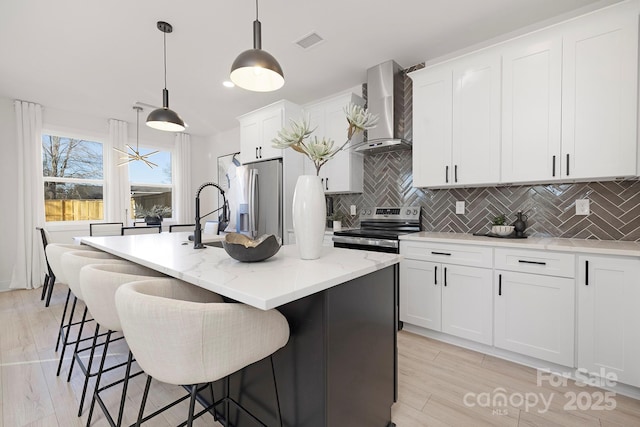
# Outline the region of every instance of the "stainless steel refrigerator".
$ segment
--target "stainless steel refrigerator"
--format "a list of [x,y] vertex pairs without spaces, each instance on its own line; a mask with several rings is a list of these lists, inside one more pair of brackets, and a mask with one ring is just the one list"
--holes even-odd
[[230,165],[226,173],[229,186],[228,194],[229,204],[229,223],[224,231],[241,233],[253,238],[266,234],[273,234],[281,238],[283,237],[283,217],[282,213],[283,201],[282,193],[283,189],[283,174],[282,159],[269,160],[240,166]]

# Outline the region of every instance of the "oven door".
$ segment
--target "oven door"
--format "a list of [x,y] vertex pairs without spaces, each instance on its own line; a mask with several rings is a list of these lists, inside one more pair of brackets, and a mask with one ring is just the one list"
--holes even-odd
[[365,250],[377,252],[395,253],[399,253],[399,240],[373,238],[349,236],[333,236],[334,247],[353,249]]

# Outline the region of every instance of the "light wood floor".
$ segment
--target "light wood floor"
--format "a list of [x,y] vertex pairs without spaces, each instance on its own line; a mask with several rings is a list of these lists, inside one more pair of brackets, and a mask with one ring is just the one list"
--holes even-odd
[[[555,387],[546,382],[538,387],[536,370],[404,332],[399,332],[399,401],[392,408],[393,420],[399,427],[434,426],[640,426],[640,401],[618,395],[613,397],[615,410],[572,410],[565,406],[572,403],[565,395],[582,394],[584,405],[587,392],[594,403],[603,390],[576,386],[572,383]],[[79,369],[75,369],[70,383],[66,381],[68,361],[60,377],[54,376],[58,355],[54,351],[57,330],[67,289],[64,285],[57,285],[50,308],[46,308],[39,299],[40,290],[0,292],[0,427],[45,426],[85,426],[88,409],[87,405],[82,417],[76,417],[83,377]],[[184,394],[183,388],[153,382],[147,409],[152,410]],[[144,383],[144,375],[133,379],[127,399],[125,423],[130,425],[135,419]],[[185,418],[187,407],[184,403],[144,424],[148,426],[175,426]],[[507,406],[488,406],[483,399],[500,395],[507,396]],[[100,409],[96,408],[91,426],[109,426]],[[120,388],[116,386],[107,398],[109,407],[117,408]],[[113,347],[112,360],[121,359],[126,353],[125,344]],[[212,418],[206,415],[195,422],[196,426],[216,426]],[[540,400],[541,396],[550,404],[548,411]]]

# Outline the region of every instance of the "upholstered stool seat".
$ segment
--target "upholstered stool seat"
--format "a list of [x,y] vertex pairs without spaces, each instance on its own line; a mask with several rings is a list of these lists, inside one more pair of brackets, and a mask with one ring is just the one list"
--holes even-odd
[[[115,304],[115,294],[118,287],[129,282],[164,277],[161,273],[136,264],[128,263],[126,264],[92,264],[84,266],[80,271],[79,279],[83,297],[86,305],[97,324],[94,335],[93,348],[96,346],[100,328],[108,330],[99,367],[96,373],[96,381],[87,422],[87,426],[90,426],[96,399],[109,421],[109,425],[121,426],[128,383],[133,355],[129,352],[128,362],[115,365],[105,369],[105,363],[113,334],[122,331]],[[113,419],[99,393],[105,389],[121,383],[123,387],[117,421]],[[106,372],[126,365],[124,378],[101,387],[102,374]],[[93,351],[88,362],[87,370],[90,374],[93,357]],[[83,394],[87,387],[90,375],[85,375]],[[78,415],[80,416],[83,402],[81,401]]]
[[206,384],[223,378],[253,363],[266,358],[285,345],[289,338],[289,326],[283,315],[276,310],[265,311],[237,303],[220,303],[217,295],[192,285],[173,279],[155,279],[124,284],[116,291],[116,306],[126,340],[140,367],[149,375],[143,397],[137,425],[156,414],[142,418],[152,377],[170,384],[190,386],[190,410],[187,424],[191,425],[193,418],[203,414],[208,408],[194,416],[194,406],[199,384]]

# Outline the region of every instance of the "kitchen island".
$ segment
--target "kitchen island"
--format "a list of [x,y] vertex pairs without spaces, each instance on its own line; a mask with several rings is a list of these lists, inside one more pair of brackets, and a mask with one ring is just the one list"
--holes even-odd
[[[391,254],[324,247],[321,258],[311,261],[299,259],[296,245],[283,246],[274,257],[259,263],[241,263],[230,258],[223,249],[212,247],[195,250],[186,232],[127,236],[84,237],[81,242],[220,294],[226,298],[262,309],[276,308],[287,318],[290,328],[290,341],[273,356],[284,426],[325,426],[350,425],[383,427],[391,424],[391,406],[396,398],[397,368],[396,331],[397,305],[397,264],[402,257]],[[231,395],[269,425],[276,425],[276,401],[268,359],[252,365],[233,375],[230,381]],[[229,416],[233,425],[254,425],[244,414],[231,412]],[[218,383],[216,393],[223,388]]]

